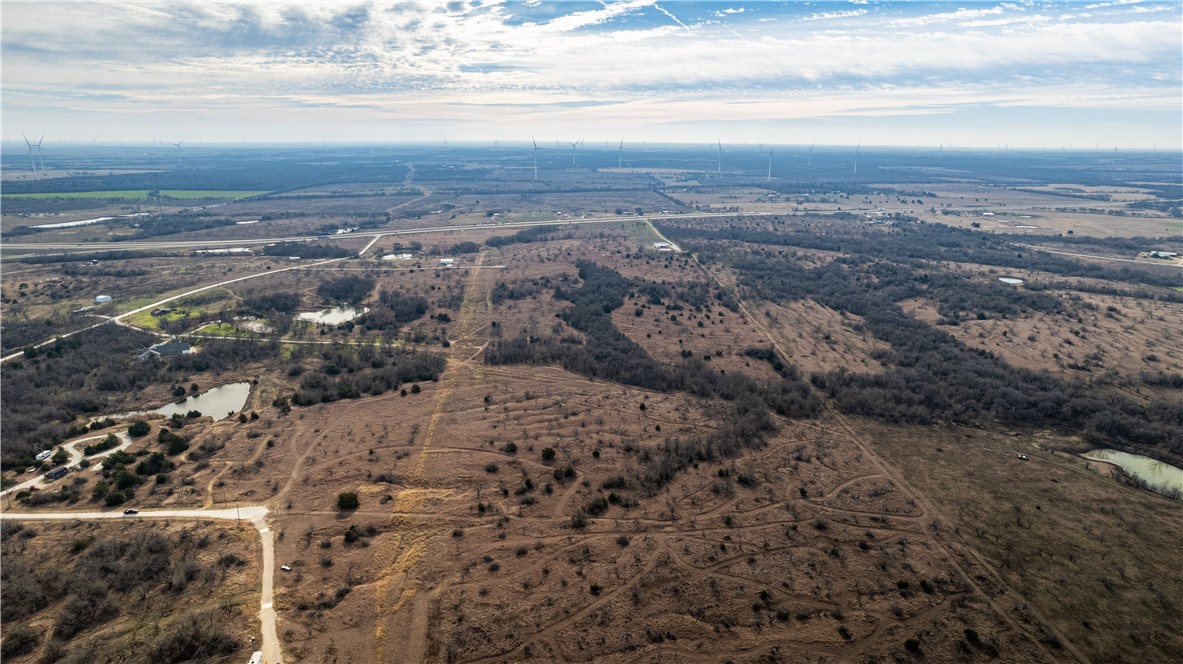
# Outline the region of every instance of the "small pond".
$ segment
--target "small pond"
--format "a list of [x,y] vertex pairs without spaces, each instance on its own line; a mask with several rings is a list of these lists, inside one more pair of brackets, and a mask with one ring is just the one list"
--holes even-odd
[[1111,463],[1120,467],[1123,471],[1140,479],[1153,486],[1183,491],[1183,469],[1178,468],[1145,456],[1107,449],[1091,450],[1084,455],[1086,459]]
[[297,319],[303,321],[324,324],[337,324],[346,322],[355,319],[368,312],[369,308],[359,307],[340,307],[314,312],[307,312],[298,314]]
[[167,417],[176,414],[184,414],[196,410],[217,420],[225,419],[238,413],[245,406],[251,387],[250,383],[240,382],[221,386],[195,396],[191,396],[180,401],[168,404],[153,410],[124,413],[116,416],[121,418],[150,413],[161,414]]

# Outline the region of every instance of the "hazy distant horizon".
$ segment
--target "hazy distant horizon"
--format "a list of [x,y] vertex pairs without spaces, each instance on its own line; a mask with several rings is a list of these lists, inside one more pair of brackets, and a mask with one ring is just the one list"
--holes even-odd
[[[982,145],[932,144],[810,143],[730,143],[723,141],[722,146],[725,151],[768,153],[769,147],[782,152],[813,149],[817,152],[843,150],[854,151],[859,148],[864,152],[917,150],[932,151],[989,153],[1006,151],[1031,154],[1068,152],[1077,153],[1096,153],[1104,157],[1113,154],[1115,147],[1119,154],[1183,154],[1183,146],[1080,146],[1061,145],[1031,146],[999,144]],[[508,140],[489,138],[468,140],[447,140],[447,144],[437,140],[333,141],[304,140],[248,141],[184,141],[184,150],[217,149],[265,150],[270,149],[350,149],[383,148],[433,149],[531,150],[531,140]],[[79,149],[147,149],[175,151],[175,144],[129,141],[102,141],[87,139],[51,139],[47,136],[42,143],[45,148],[60,147]],[[664,150],[688,150],[715,151],[716,141],[625,141],[623,151]],[[571,148],[568,141],[538,138],[539,149],[548,153],[570,154]],[[617,152],[620,138],[615,141],[585,139],[585,144],[578,150]],[[6,139],[0,141],[3,150],[18,150],[23,154],[27,149],[24,138]],[[34,144],[40,135],[27,136]]]
[[1175,149],[1183,142],[1183,6],[1150,0],[1108,0],[1061,2],[751,2],[472,0],[442,3],[268,3],[7,2],[3,3],[3,140],[23,145],[22,133],[47,145],[92,142],[150,145],[155,141],[215,144],[463,144],[571,141],[682,144],[877,146],[945,145],[948,149]]

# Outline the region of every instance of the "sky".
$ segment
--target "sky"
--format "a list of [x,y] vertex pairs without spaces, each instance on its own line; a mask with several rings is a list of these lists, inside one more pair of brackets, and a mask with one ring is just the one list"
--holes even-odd
[[1183,144],[1183,5],[1177,0],[934,2],[858,0],[839,2],[608,0],[601,2],[482,0],[383,2],[30,2],[3,0],[2,10],[2,137],[12,142],[46,135],[46,145],[63,141],[228,143],[487,142],[569,141],[905,145],[1179,149]]

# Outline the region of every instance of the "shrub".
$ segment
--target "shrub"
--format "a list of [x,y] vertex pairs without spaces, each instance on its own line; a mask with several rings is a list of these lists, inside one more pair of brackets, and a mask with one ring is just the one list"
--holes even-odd
[[556,456],[555,449],[548,447],[542,449],[541,454],[541,459],[544,461],[553,461]]
[[28,653],[35,649],[40,640],[40,632],[27,625],[19,625],[15,627],[8,627],[0,646],[0,656],[5,658],[14,657]]
[[221,658],[232,654],[238,650],[240,646],[233,636],[227,632],[218,624],[215,614],[211,611],[188,613],[175,621],[158,636],[147,648],[148,661],[174,663],[217,657]]
[[142,420],[135,420],[128,429],[128,434],[133,437],[139,437],[145,435],[150,432],[151,426],[146,422]]
[[345,510],[353,510],[358,508],[360,503],[357,494],[353,492],[343,492],[338,495],[337,502],[338,509]]

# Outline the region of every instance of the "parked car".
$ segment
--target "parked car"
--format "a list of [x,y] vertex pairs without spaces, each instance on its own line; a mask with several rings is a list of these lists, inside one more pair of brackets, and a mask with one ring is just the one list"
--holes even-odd
[[134,508],[129,508],[124,510],[123,514],[126,515],[135,515],[139,513],[139,510]]
[[289,565],[285,564],[280,566],[280,569],[285,572],[290,572],[293,568]]

